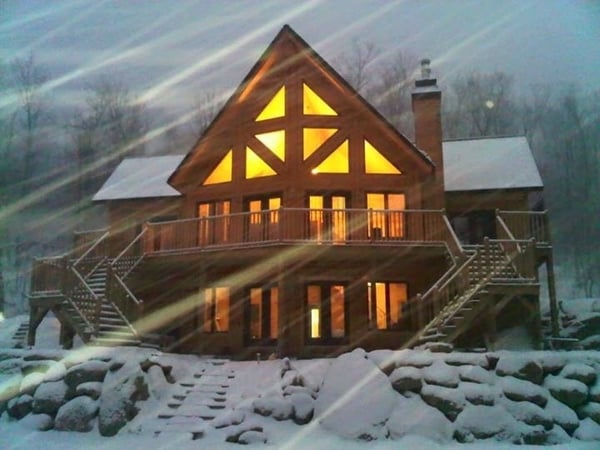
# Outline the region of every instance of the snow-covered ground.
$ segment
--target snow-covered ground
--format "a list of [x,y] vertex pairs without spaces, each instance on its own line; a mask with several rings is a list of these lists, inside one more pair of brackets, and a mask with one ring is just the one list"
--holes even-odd
[[[539,446],[515,445],[494,440],[462,444],[450,440],[455,426],[443,414],[423,403],[422,395],[452,395],[460,401],[467,397],[496,398],[503,407],[467,405],[464,416],[455,421],[484,428],[503,427],[510,432],[526,426],[513,417],[529,417],[539,412],[532,403],[518,402],[522,411],[510,411],[516,402],[506,400],[498,389],[531,396],[532,382],[527,385],[511,377],[501,378],[497,374],[518,372],[523,362],[511,352],[500,353],[496,374],[478,367],[485,355],[480,354],[441,356],[426,351],[405,353],[383,351],[366,354],[358,350],[338,358],[291,361],[288,368],[286,361],[236,362],[230,361],[214,363],[189,355],[156,355],[155,351],[129,348],[98,349],[88,348],[78,343],[79,348],[65,354],[72,362],[97,357],[126,364],[156,357],[165,365],[172,366],[172,383],[150,380],[150,397],[139,403],[139,414],[114,437],[101,437],[96,421],[90,432],[38,431],[36,421],[30,420],[13,421],[4,414],[0,420],[0,449],[77,449],[94,447],[100,449],[160,449],[235,448],[240,444],[224,442],[238,422],[263,430],[268,443],[255,443],[253,447],[297,449],[311,448],[320,449],[474,449],[540,448]],[[164,432],[157,435],[151,431],[168,403],[179,397],[183,385],[193,396],[214,384],[222,385],[225,410],[204,428],[202,438],[194,441],[191,433]],[[41,325],[35,350],[42,355],[58,351],[58,324],[55,318],[47,318]],[[583,375],[600,360],[598,352],[569,353],[569,371]],[[419,394],[402,396],[390,387],[390,380],[408,379],[412,376],[422,380],[427,389]],[[0,348],[13,345],[12,336],[26,317],[21,316],[0,322]],[[314,408],[315,418],[307,424],[299,425],[288,418],[291,403],[295,414],[306,404]],[[572,439],[551,448],[582,450],[599,448],[598,440],[589,442]],[[549,364],[555,360],[565,364],[566,352],[542,352],[534,357]],[[580,437],[594,438],[600,426],[587,422],[581,427]],[[15,371],[0,367],[0,388],[15,376]],[[544,382],[560,388],[572,381],[550,375]],[[468,360],[469,373],[450,364],[452,357]],[[173,422],[176,418],[161,421],[176,430],[190,425],[189,421]],[[183,397],[178,412],[198,407]],[[382,369],[391,362],[395,364],[391,374],[368,368],[378,366]],[[513,347],[526,346],[522,337],[513,338]],[[302,387],[293,381],[299,374],[302,379]],[[260,433],[249,433],[250,438],[261,439]],[[262,408],[270,415],[264,416],[255,412]],[[483,384],[464,382],[470,378]],[[309,395],[318,392],[313,403]]]

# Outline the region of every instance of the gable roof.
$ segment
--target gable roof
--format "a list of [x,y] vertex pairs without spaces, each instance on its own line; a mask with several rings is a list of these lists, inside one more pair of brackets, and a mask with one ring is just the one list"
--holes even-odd
[[502,189],[543,189],[543,183],[527,140],[523,135],[514,137],[502,137],[443,141],[444,180],[446,192]]
[[167,183],[167,179],[174,171],[183,159],[183,155],[170,155],[139,158],[127,158],[121,162],[92,199],[94,201],[117,200],[164,197],[175,197],[182,195]]
[[313,49],[287,24],[279,32],[256,63],[249,72],[212,122],[169,179],[169,184],[184,192],[187,186],[186,179],[199,179],[209,174],[203,170],[215,166],[228,150],[214,144],[221,142],[223,135],[230,134],[236,127],[236,120],[241,119],[240,111],[247,112],[248,108],[244,106],[244,102],[260,86],[272,77],[286,80],[291,69],[305,65],[316,69],[346,100],[373,117],[379,128],[379,133],[387,136],[396,143],[398,148],[404,150],[403,154],[415,160],[422,171],[433,170],[434,164],[428,155],[397,130],[351,86]]

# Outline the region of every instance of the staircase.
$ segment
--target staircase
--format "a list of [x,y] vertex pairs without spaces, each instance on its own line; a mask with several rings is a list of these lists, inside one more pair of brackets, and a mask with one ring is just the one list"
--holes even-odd
[[[503,284],[505,295],[510,296],[511,287],[533,282],[530,278],[523,277],[516,268],[515,261],[528,250],[528,246],[510,245],[515,243],[496,240],[486,240],[483,245],[465,247],[464,251],[466,260],[442,277],[439,285],[435,285],[424,295],[417,299],[417,304],[412,306],[411,311],[418,310],[417,314],[426,315],[429,310],[431,317],[402,348],[407,348],[433,342],[452,342],[470,328],[483,311],[494,306],[493,299],[488,290],[491,284]],[[514,249],[509,254],[505,246]]]

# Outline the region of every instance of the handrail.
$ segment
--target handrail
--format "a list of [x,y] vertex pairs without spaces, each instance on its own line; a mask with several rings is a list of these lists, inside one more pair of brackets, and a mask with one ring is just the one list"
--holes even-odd
[[115,266],[118,261],[124,256],[124,254],[138,242],[146,232],[148,228],[147,227],[143,227],[142,231],[117,255],[113,260],[111,263],[111,266]]
[[90,254],[100,243],[106,239],[110,233],[107,230],[100,238],[95,241],[93,245],[86,250],[74,263],[73,266],[76,266]]

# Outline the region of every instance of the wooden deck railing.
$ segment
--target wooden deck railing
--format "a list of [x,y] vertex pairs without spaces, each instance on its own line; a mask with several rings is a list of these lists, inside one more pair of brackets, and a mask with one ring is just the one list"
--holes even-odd
[[503,211],[499,210],[496,212],[497,220],[503,223],[507,229],[511,232],[514,238],[520,240],[527,240],[534,238],[537,245],[550,245],[551,243],[548,221],[547,211]]
[[371,244],[412,243],[435,243],[444,242],[456,252],[461,252],[460,245],[442,210],[392,210],[279,208],[279,209],[152,223],[148,223],[143,245],[145,253],[170,252],[207,248],[252,246],[278,242],[287,243],[296,242],[338,244],[367,243]]

